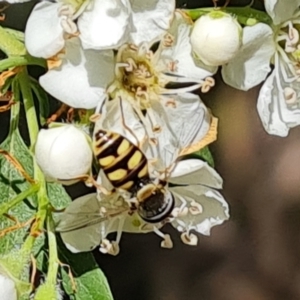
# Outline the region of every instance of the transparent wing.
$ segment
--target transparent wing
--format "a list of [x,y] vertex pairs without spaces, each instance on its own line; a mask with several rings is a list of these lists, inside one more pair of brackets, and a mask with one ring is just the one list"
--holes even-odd
[[211,117],[210,113],[208,111],[198,96],[190,93],[185,93],[177,95],[162,96],[160,102],[154,101],[151,107],[155,120],[161,128],[161,131],[156,135],[157,141],[157,146],[148,145],[151,147],[155,147],[158,149],[156,167],[162,170],[171,166],[176,160],[183,149],[201,141],[207,133],[209,129]]
[[99,245],[102,239],[110,232],[116,231],[114,219],[116,217],[127,211],[124,207],[119,207],[114,205],[114,201],[117,197],[114,195],[102,197],[100,202],[98,199],[96,193],[91,194],[79,198],[70,203],[64,212],[55,214],[54,216],[56,224],[56,231],[60,232],[62,238],[65,244],[70,251],[75,252],[90,251]]

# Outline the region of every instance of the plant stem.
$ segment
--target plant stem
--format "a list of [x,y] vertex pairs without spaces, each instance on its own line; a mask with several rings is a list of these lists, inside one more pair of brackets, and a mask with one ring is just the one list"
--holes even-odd
[[10,68],[15,67],[27,65],[37,65],[46,68],[46,62],[44,59],[38,58],[33,57],[29,55],[26,55],[22,56],[14,56],[4,59],[0,61],[0,72],[1,72]]
[[[39,130],[38,121],[34,103],[33,98],[32,92],[30,86],[30,78],[25,67],[18,75],[19,82],[20,86],[20,90],[22,94],[23,100],[26,116],[28,127],[31,148],[33,147],[36,141]],[[46,218],[49,205],[49,200],[47,196],[47,192],[45,179],[43,174],[41,170],[33,158],[34,170],[34,180],[40,184],[40,187],[37,193],[38,201],[38,210],[36,216],[37,221],[32,228],[32,232],[36,231],[37,233],[42,232],[44,224]]]
[[0,207],[0,216],[6,213],[13,207],[26,198],[39,190],[40,186],[39,184],[34,184],[29,188],[26,190],[25,190],[19,194],[13,199],[6,203],[1,204]]
[[48,237],[49,257],[49,266],[47,274],[47,279],[46,279],[50,284],[54,286],[56,285],[59,262],[59,261],[57,253],[57,245],[56,238],[54,232],[54,227],[52,218],[50,214],[47,217],[47,231]]

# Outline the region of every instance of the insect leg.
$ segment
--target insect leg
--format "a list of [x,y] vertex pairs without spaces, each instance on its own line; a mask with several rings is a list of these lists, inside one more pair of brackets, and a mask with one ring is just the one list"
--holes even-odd
[[163,242],[162,240],[161,245],[162,248],[166,248],[170,249],[173,248],[173,243],[169,234],[165,234],[158,229],[157,227],[153,226],[153,230],[156,234],[162,238],[163,238]]
[[[114,256],[118,254],[120,250],[119,245],[120,240],[122,235],[122,231],[125,220],[125,218],[126,217],[122,216],[117,219],[118,223],[117,234],[117,236],[115,241],[110,241],[107,239],[103,239],[100,246],[100,252],[107,254],[114,255]],[[107,231],[109,231],[108,228]]]

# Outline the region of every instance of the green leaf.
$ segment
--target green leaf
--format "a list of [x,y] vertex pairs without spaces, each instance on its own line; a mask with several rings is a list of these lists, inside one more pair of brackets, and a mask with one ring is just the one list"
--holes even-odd
[[16,39],[19,41],[23,42],[24,44],[25,36],[24,32],[9,28],[4,28],[5,31],[11,35]]
[[16,35],[7,30],[0,26],[0,49],[8,56],[16,56],[25,55],[26,53],[26,49],[24,43],[22,43]]
[[55,209],[59,210],[65,208],[71,201],[71,199],[67,193],[62,185],[57,183],[47,183],[48,199],[49,197],[50,202]]
[[59,245],[59,255],[61,262],[70,266],[72,270],[72,275],[74,276],[76,285],[76,294],[72,290],[72,286],[70,278],[67,271],[64,268],[62,272],[63,286],[65,290],[72,300],[112,300],[113,297],[111,292],[106,278],[102,271],[100,270],[91,253],[79,253],[75,254],[66,249],[62,241],[58,237]]
[[212,155],[210,151],[208,146],[207,146],[196,152],[186,156],[185,158],[199,158],[207,162],[210,166],[214,168],[214,160]]
[[[31,176],[33,175],[33,160],[31,154],[28,150],[21,137],[18,130],[18,118],[19,102],[11,108],[12,117],[11,115],[10,134],[0,146],[0,148],[9,152],[24,168],[27,173]],[[9,202],[20,193],[29,189],[31,185],[26,180],[19,172],[12,163],[7,160],[3,155],[0,155],[0,204]],[[23,243],[28,230],[29,225],[11,232],[0,239],[0,254],[4,254],[9,252],[13,249],[19,248]],[[20,222],[24,222],[32,218],[35,214],[36,197],[33,195],[27,197],[27,201],[22,201],[8,212]],[[3,229],[15,225],[12,221],[3,216],[0,219],[0,227]]]

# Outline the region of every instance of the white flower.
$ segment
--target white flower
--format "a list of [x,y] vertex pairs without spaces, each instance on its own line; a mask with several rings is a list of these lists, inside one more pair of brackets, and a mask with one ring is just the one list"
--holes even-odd
[[42,87],[50,94],[61,101],[72,107],[90,109],[96,107],[100,100],[105,97],[105,92],[107,85],[114,79],[114,59],[112,50],[105,50],[101,51],[97,50],[83,50],[80,45],[80,42],[78,38],[71,38],[66,43],[65,54],[60,54],[61,60],[60,64],[49,69],[47,73],[40,77],[39,81]]
[[28,20],[25,32],[25,43],[28,50],[31,55],[39,57],[48,58],[55,55],[64,48],[65,42],[68,37],[77,36],[80,38],[84,49],[110,49],[117,48],[124,43],[129,42],[138,45],[143,41],[150,41],[155,39],[161,35],[169,26],[175,9],[175,1],[171,0],[153,0],[149,1],[137,0],[61,0],[53,3],[46,1],[42,1],[35,6]]
[[[170,222],[181,234],[182,242],[191,245],[197,244],[197,238],[191,231],[209,235],[212,227],[221,223],[229,218],[228,206],[220,193],[215,190],[222,188],[222,180],[216,172],[204,162],[196,159],[180,160],[182,154],[193,145],[200,145],[211,133],[207,133],[209,125],[209,112],[195,95],[188,103],[177,98],[178,104],[178,111],[173,107],[169,107],[166,113],[161,113],[161,127],[152,138],[148,137],[147,130],[128,102],[123,102],[121,110],[118,101],[109,101],[101,118],[95,123],[95,137],[100,130],[119,134],[137,146],[144,154],[148,162],[149,177],[154,186],[161,186],[165,195],[168,195],[166,205],[160,213],[148,216],[146,208],[139,209],[142,204],[135,204],[135,197],[139,197],[138,191],[135,196],[121,189],[113,190],[113,186],[101,168],[99,175],[98,182],[101,186],[99,195],[94,194],[88,195],[74,201],[69,205],[64,213],[58,216],[58,225],[57,230],[61,232],[62,238],[69,249],[74,252],[89,251],[101,244],[100,252],[117,255],[122,231],[140,233],[154,232],[163,238],[161,246],[167,248],[171,248],[173,244],[170,236],[163,233],[159,230],[166,222]],[[107,235],[112,232],[117,232],[117,237],[115,241],[111,242],[107,239]],[[126,120],[122,115],[126,110]],[[112,194],[107,195],[110,190]]]
[[91,147],[84,132],[73,125],[60,125],[62,126],[45,129],[40,129],[35,147],[35,157],[38,164],[49,181],[50,180],[63,180],[66,184],[69,179],[73,183],[76,179],[89,173],[92,162],[92,152]]
[[17,300],[17,292],[14,281],[11,279],[7,277],[2,274],[0,274],[0,288],[1,300]]
[[274,68],[269,76],[264,83],[260,91],[258,99],[257,108],[264,127],[268,133],[280,136],[287,136],[290,128],[294,127],[300,124],[300,107],[299,103],[300,97],[300,59],[299,22],[300,12],[299,8],[300,0],[290,0],[288,7],[285,0],[265,0],[265,6],[274,23],[271,29],[268,25],[260,24],[244,28],[243,43],[241,50],[236,56],[234,60],[227,65],[223,67],[222,72],[223,78],[226,83],[236,88],[247,90],[260,83],[266,78],[271,70],[270,63],[274,64]]
[[242,28],[235,18],[230,15],[220,11],[215,11],[201,17],[195,22],[191,37],[191,42],[192,48],[196,55],[206,64],[210,66],[216,66],[223,65],[230,61],[236,54],[241,46],[242,38]]
[[[151,107],[153,102],[162,101],[168,102],[168,105],[176,105],[173,95],[185,94],[199,88],[206,93],[214,84],[214,80],[209,76],[213,73],[195,64],[191,55],[191,48],[189,37],[192,25],[189,19],[185,19],[180,13],[176,13],[174,20],[168,33],[166,33],[160,42],[159,48],[155,52],[151,51],[152,43],[144,43],[139,46],[125,44],[118,51],[115,64],[112,50],[101,51],[82,49],[77,37],[67,41],[65,54],[61,54],[61,64],[52,68],[40,78],[40,83],[46,91],[61,101],[75,108],[91,108],[102,105],[107,98],[114,99],[121,99],[129,102],[136,108],[137,113],[142,109]],[[165,88],[169,84],[186,84],[190,83],[186,88]]]

